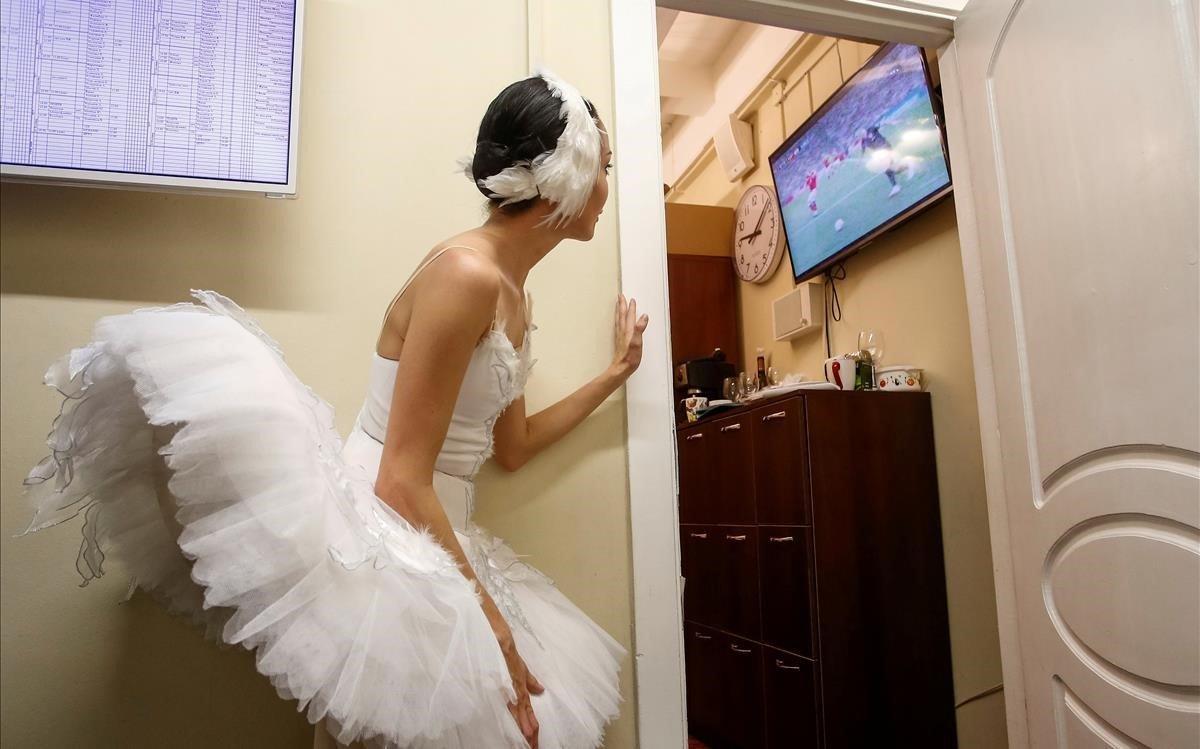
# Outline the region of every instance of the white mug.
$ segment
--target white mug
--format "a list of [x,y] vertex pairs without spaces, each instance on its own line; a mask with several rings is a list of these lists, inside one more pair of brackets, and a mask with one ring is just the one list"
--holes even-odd
[[855,374],[857,362],[850,356],[843,355],[825,360],[824,368],[826,380],[835,385],[841,390],[855,390]]

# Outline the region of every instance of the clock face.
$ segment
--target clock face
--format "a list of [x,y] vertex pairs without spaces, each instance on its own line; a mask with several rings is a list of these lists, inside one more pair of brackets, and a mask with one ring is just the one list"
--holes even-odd
[[748,189],[743,195],[736,210],[733,255],[736,271],[742,280],[762,284],[771,277],[779,264],[783,249],[780,239],[780,219],[777,204],[771,191],[763,186],[757,185]]

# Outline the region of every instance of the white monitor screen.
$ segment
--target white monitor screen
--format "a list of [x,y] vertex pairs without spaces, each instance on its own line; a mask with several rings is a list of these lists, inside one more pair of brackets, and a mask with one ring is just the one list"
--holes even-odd
[[301,20],[300,0],[0,0],[0,169],[5,178],[111,183],[136,186],[244,191],[285,195],[294,193]]

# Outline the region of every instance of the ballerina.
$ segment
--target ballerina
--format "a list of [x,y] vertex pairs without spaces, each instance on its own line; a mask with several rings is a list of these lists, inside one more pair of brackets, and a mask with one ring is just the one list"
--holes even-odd
[[345,444],[333,429],[332,409],[287,368],[278,345],[236,303],[212,291],[193,291],[196,301],[100,319],[89,343],[68,353],[48,369],[45,380],[65,397],[48,439],[51,452],[25,480],[35,511],[26,534],[84,514],[83,539],[76,565],[85,583],[102,575],[107,554],[122,561],[137,587],[201,625],[214,641],[256,650],[256,665],[285,699],[294,699],[325,739],[384,747],[597,747],[619,704],[618,674],[626,650],[502,541],[472,522],[476,473],[488,458],[513,471],[582,422],[638,368],[648,318],[622,296],[616,302],[614,359],[601,374],[548,409],[526,415],[523,392],[533,362],[531,301],[523,286],[530,268],[564,239],[590,240],[607,198],[611,151],[597,111],[571,85],[545,72],[506,87],[490,105],[480,125],[475,153],[463,166],[490,204],[487,221],[436,246],[391,301],[371,361],[366,398]]

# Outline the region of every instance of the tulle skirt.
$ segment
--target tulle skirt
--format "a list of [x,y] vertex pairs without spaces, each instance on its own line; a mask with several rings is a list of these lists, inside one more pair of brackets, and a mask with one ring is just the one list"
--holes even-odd
[[[526,745],[507,707],[514,694],[503,656],[479,604],[479,594],[432,535],[415,528],[374,495],[370,461],[344,454],[329,406],[291,373],[278,347],[236,304],[212,292],[196,292],[203,305],[182,304],[100,319],[90,343],[67,354],[48,370],[45,381],[64,397],[48,438],[50,453],[25,480],[35,512],[28,533],[83,515],[83,539],[76,565],[85,583],[102,575],[109,557],[119,559],[137,587],[198,624],[213,641],[254,649],[258,669],[314,723],[323,721],[337,741],[371,746],[464,749]],[[547,577],[523,562],[501,541],[469,522],[458,531],[478,576],[507,617],[522,657],[547,690],[533,699],[542,747],[597,747],[621,700],[616,679],[625,650],[565,597]]]

